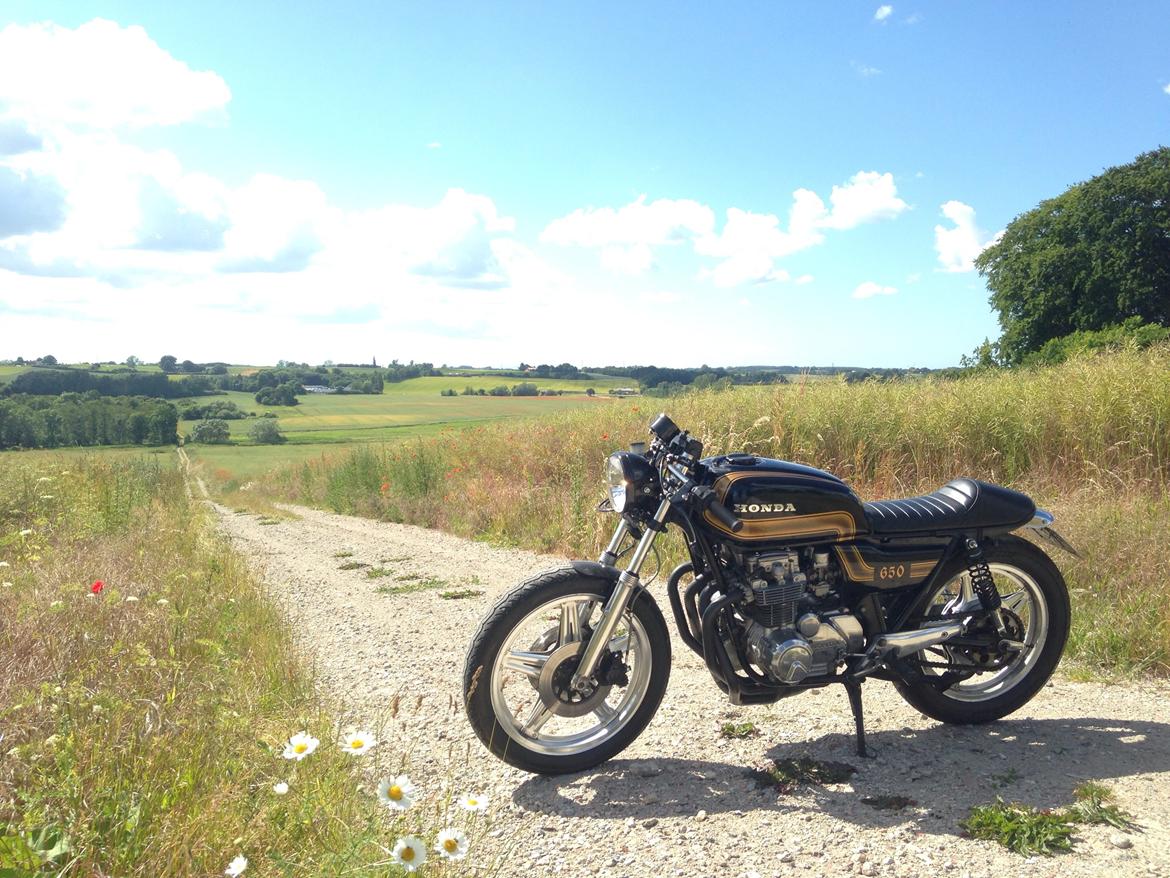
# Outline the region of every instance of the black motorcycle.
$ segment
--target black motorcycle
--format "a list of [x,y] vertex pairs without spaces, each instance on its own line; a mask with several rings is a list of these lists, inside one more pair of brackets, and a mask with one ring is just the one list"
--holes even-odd
[[1075,556],[1075,550],[1051,527],[1054,518],[1019,492],[963,477],[921,497],[863,503],[841,479],[807,466],[743,453],[702,459],[702,444],[661,414],[649,426],[654,440],[611,455],[606,466],[610,497],[601,506],[622,516],[599,562],[577,561],[525,581],[503,597],[481,623],[469,647],[464,676],[465,710],[479,738],[498,757],[527,771],[553,774],[581,771],[611,758],[631,743],[653,718],[667,686],[672,651],[666,621],[639,575],[656,539],[670,523],[682,529],[691,560],[673,570],[665,586],[680,638],[699,655],[732,704],[768,703],[835,682],[847,690],[856,725],[858,753],[866,755],[860,684],[868,678],[889,680],[912,706],[933,719],[958,724],[986,723],[1012,713],[1030,700],[1055,670],[1067,639],[1071,617],[1067,589],[1058,567],[1034,544],[1011,533],[1022,527]]

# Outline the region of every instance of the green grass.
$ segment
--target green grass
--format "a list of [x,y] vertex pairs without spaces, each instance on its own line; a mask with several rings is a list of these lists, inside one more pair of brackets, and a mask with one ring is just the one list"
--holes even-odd
[[379,586],[375,591],[380,594],[387,595],[401,595],[446,588],[449,583],[439,578],[423,578],[416,576],[396,577],[395,582],[406,582],[406,585],[387,585]]
[[795,759],[775,760],[750,772],[751,777],[761,786],[773,787],[782,792],[787,793],[802,785],[819,785],[847,783],[857,770],[854,766],[839,762],[816,760],[806,756]]
[[484,591],[472,588],[460,588],[440,592],[439,597],[446,600],[455,600],[464,599],[482,596]]
[[[248,876],[319,875],[397,875],[385,863],[385,846],[403,831],[434,835],[421,813],[392,819],[370,794],[358,792],[358,765],[333,745],[339,729],[320,703],[278,611],[240,557],[218,536],[205,506],[189,501],[176,468],[141,456],[21,454],[0,467],[0,574],[0,642],[9,661],[0,677],[0,729],[5,757],[0,760],[0,875],[218,876],[238,853],[249,857]],[[296,764],[281,757],[284,741],[304,729],[322,741],[316,753]],[[276,796],[271,788],[278,780],[290,783],[288,795]]]

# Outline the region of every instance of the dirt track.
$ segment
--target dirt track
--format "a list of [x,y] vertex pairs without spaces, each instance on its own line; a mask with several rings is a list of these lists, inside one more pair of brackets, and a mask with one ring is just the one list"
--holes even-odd
[[[397,769],[405,749],[412,777],[423,791],[451,786],[484,790],[493,799],[489,857],[511,849],[503,875],[708,876],[871,875],[1037,876],[1170,875],[1170,690],[1163,686],[1111,686],[1054,681],[1020,713],[992,726],[953,729],[926,719],[905,705],[888,684],[872,683],[864,691],[873,760],[860,760],[853,753],[852,723],[845,694],[834,687],[767,707],[733,708],[721,696],[698,659],[676,639],[671,681],[661,709],[643,736],[615,760],[584,774],[555,778],[528,776],[490,757],[460,713],[460,676],[467,642],[479,617],[516,581],[564,560],[485,545],[433,531],[293,508],[300,519],[262,525],[257,517],[219,509],[224,529],[282,599],[323,686],[353,723],[373,723],[399,694],[403,707],[374,752],[382,770]],[[993,844],[963,838],[957,825],[972,805],[1001,797],[1047,808],[1069,804],[1073,787],[1087,778],[1108,784],[1141,825],[1122,849],[1117,831],[1105,826],[1082,827],[1072,854],[1026,860]],[[804,755],[847,763],[859,769],[849,784],[803,788],[785,795],[759,788],[747,773],[753,764]],[[762,733],[744,740],[723,740],[718,729],[727,720],[752,720]],[[876,795],[906,795],[917,804],[897,811],[875,810],[861,800]],[[419,584],[412,576],[442,580],[445,586],[399,594],[378,591]],[[439,591],[469,585],[483,596],[446,601]],[[371,580],[364,569],[340,570],[347,560],[387,569],[389,575]],[[661,587],[652,588],[669,617]]]

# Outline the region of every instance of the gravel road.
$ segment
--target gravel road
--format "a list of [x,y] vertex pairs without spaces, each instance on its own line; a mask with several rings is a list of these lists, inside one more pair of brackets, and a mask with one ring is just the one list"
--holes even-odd
[[[1005,721],[977,728],[948,727],[926,719],[904,704],[888,683],[872,683],[864,689],[872,760],[854,755],[851,717],[844,691],[834,686],[767,707],[736,708],[726,703],[697,658],[676,638],[672,676],[661,710],[641,737],[618,758],[590,772],[556,778],[527,775],[496,760],[479,744],[460,710],[460,679],[466,646],[477,621],[512,584],[563,559],[485,545],[434,531],[288,507],[299,518],[264,524],[264,519],[219,508],[222,527],[280,597],[325,690],[346,719],[360,725],[382,722],[382,744],[373,751],[379,772],[397,770],[406,751],[410,776],[423,791],[451,787],[484,791],[491,797],[491,832],[480,844],[505,863],[503,874],[532,876],[798,876],[802,875],[959,876],[1170,876],[1170,687],[1103,685],[1054,680],[1024,709]],[[1074,785],[1088,778],[1111,786],[1121,806],[1137,817],[1141,830],[1124,836],[1105,825],[1079,828],[1075,852],[1050,859],[1019,857],[990,842],[964,839],[957,825],[972,805],[1002,798],[1047,808],[1068,804]],[[754,764],[802,756],[848,763],[857,769],[850,783],[799,788],[786,794],[758,787],[748,771]],[[722,723],[751,719],[761,733],[735,741],[719,737]],[[916,804],[898,810],[875,810],[863,798],[907,796]],[[444,600],[442,590],[470,588],[482,595]],[[397,718],[390,721],[387,708],[396,694],[402,698]],[[670,618],[660,586],[652,589]],[[370,567],[339,569],[356,561]]]

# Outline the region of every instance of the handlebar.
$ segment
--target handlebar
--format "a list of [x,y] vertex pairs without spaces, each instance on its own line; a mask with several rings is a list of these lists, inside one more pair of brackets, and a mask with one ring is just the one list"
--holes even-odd
[[712,499],[708,509],[714,517],[718,519],[728,529],[733,533],[737,533],[741,531],[744,525],[743,521],[735,517],[732,512],[716,500]]

